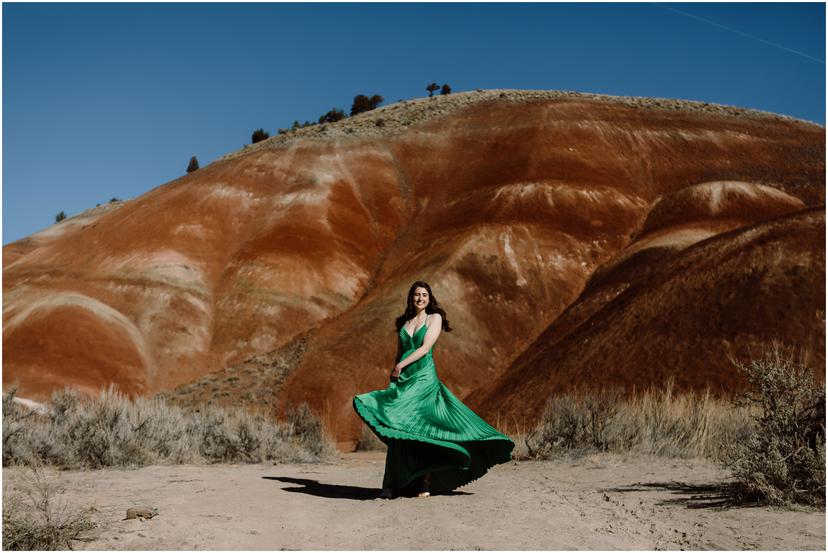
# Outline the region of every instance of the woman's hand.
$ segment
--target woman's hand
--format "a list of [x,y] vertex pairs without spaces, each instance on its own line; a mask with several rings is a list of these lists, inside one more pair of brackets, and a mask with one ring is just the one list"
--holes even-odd
[[401,367],[397,364],[391,374],[391,378],[398,378],[401,372]]

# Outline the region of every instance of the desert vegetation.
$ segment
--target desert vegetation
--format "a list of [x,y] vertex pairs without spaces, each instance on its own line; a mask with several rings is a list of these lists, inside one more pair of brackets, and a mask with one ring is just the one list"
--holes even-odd
[[[311,126],[337,122],[347,117],[344,110],[334,107],[319,117],[317,123],[307,120],[303,123],[295,120],[290,128],[278,128],[277,133],[281,135],[287,134],[293,131]],[[359,94],[354,97],[350,111],[350,116],[376,109],[385,99],[379,95],[366,96],[368,95]],[[261,139],[268,138],[269,135]],[[253,143],[260,141],[254,140]],[[263,130],[259,128],[258,132]]]
[[262,128],[254,130],[251,137],[251,143],[254,144],[263,140],[269,138],[269,134]]
[[64,211],[60,211],[55,217],[55,223],[58,223],[65,219],[66,219],[66,215]]
[[381,451],[386,449],[387,447],[367,425],[362,425],[361,435],[357,443],[356,450],[359,451]]
[[432,82],[425,88],[429,93],[429,97],[433,97],[433,93],[439,89],[441,95],[446,95],[451,93],[451,87],[447,84],[443,84],[442,87],[436,83]]
[[549,400],[539,423],[523,440],[528,457],[544,459],[565,454],[582,454],[597,451],[655,455],[684,458],[706,458],[723,462],[727,457],[726,446],[735,441],[745,440],[750,432],[751,419],[748,408],[734,408],[729,400],[714,397],[708,389],[704,393],[676,392],[672,381],[668,381],[665,386],[627,395],[617,389],[587,390],[554,397]]
[[750,389],[736,401],[757,411],[746,439],[733,442],[728,449],[731,467],[738,482],[735,492],[744,500],[756,499],[776,505],[795,503],[825,506],[825,382],[815,382],[814,371],[803,362],[786,353],[778,346],[774,346],[769,353],[748,363],[734,362],[750,383]]
[[334,107],[320,117],[318,123],[332,123],[341,120],[346,116],[343,110]]
[[379,95],[374,95],[370,97],[360,94],[354,97],[350,113],[351,117],[357,114],[372,110],[378,107],[385,99]]
[[43,464],[71,468],[96,468],[116,466],[140,466],[158,463],[273,462],[312,462],[330,460],[335,454],[335,447],[318,419],[305,404],[289,409],[285,422],[276,421],[262,413],[251,412],[241,408],[226,409],[208,405],[190,411],[171,405],[158,398],[138,398],[131,400],[111,386],[96,397],[86,399],[69,387],[54,393],[47,413],[27,409],[13,401],[17,387],[12,387],[3,397],[3,466]]
[[[358,94],[353,99],[349,115],[342,109],[334,107],[329,110],[318,118],[317,122],[307,121],[301,123],[296,119],[290,128],[277,128],[277,135],[284,135],[303,128],[337,122],[349,116],[353,116],[376,109],[385,100],[383,96],[376,94],[370,96],[363,94]],[[441,95],[451,94],[452,90],[449,84],[440,85],[432,83],[425,88],[429,93],[429,97],[433,96],[434,92],[439,90]],[[271,136],[261,128],[254,131],[251,144],[263,141]],[[375,126],[383,126],[381,122],[377,122]]]
[[55,475],[47,476],[40,464],[35,462],[26,469],[16,486],[4,485],[3,492],[3,521],[2,544],[4,550],[70,550],[74,540],[89,539],[88,533],[96,527],[91,517],[96,507],[72,508],[62,495],[63,489],[59,477]]
[[745,364],[734,359],[733,363],[749,382],[748,391],[733,398],[716,398],[707,390],[701,393],[676,393],[671,380],[662,388],[626,395],[616,389],[578,392],[550,398],[538,426],[517,438],[515,458],[540,459],[602,451],[686,458],[704,458],[719,462],[731,469],[735,482],[723,488],[734,502],[755,502],[779,505],[797,504],[824,505],[825,487],[825,386],[815,380],[813,370],[775,345],[770,352]]
[[196,156],[192,156],[188,164],[187,170],[187,174],[195,171],[199,169],[199,164]]

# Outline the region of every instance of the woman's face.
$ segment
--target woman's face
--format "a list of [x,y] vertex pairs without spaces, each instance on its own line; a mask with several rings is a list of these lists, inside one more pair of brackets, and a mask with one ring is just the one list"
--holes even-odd
[[425,308],[429,301],[429,295],[427,289],[423,287],[418,287],[414,290],[413,297],[413,303],[416,309],[420,309]]

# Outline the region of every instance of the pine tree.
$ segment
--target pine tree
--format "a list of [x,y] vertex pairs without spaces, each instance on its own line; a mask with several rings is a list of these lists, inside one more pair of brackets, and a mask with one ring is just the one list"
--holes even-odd
[[196,156],[192,156],[189,162],[187,169],[187,173],[190,173],[199,169],[199,164]]
[[443,84],[441,90],[441,95],[446,95],[451,93],[451,87],[447,84]]
[[429,97],[433,97],[433,92],[439,89],[441,87],[435,83],[430,83],[426,88],[426,89],[429,93]]
[[65,211],[60,211],[55,217],[55,223],[58,223],[65,219],[66,219],[66,214],[63,212]]

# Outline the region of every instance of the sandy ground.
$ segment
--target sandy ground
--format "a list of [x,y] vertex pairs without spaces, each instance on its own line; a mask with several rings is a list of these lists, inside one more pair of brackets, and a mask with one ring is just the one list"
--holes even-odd
[[[100,550],[333,549],[350,550],[373,549],[441,550],[510,549],[556,550],[561,549],[796,549],[825,550],[825,511],[804,509],[792,511],[758,507],[722,508],[707,486],[727,479],[727,471],[706,462],[602,454],[574,460],[512,462],[494,467],[486,476],[448,495],[426,498],[377,499],[384,466],[384,452],[343,453],[335,464],[154,466],[131,470],[68,471],[58,473],[71,506],[96,505],[95,519],[100,525],[92,542],[77,542],[75,549]],[[158,508],[159,514],[150,520],[124,520],[127,508],[143,504]],[[4,485],[19,483],[21,475],[18,467],[3,470]]]

